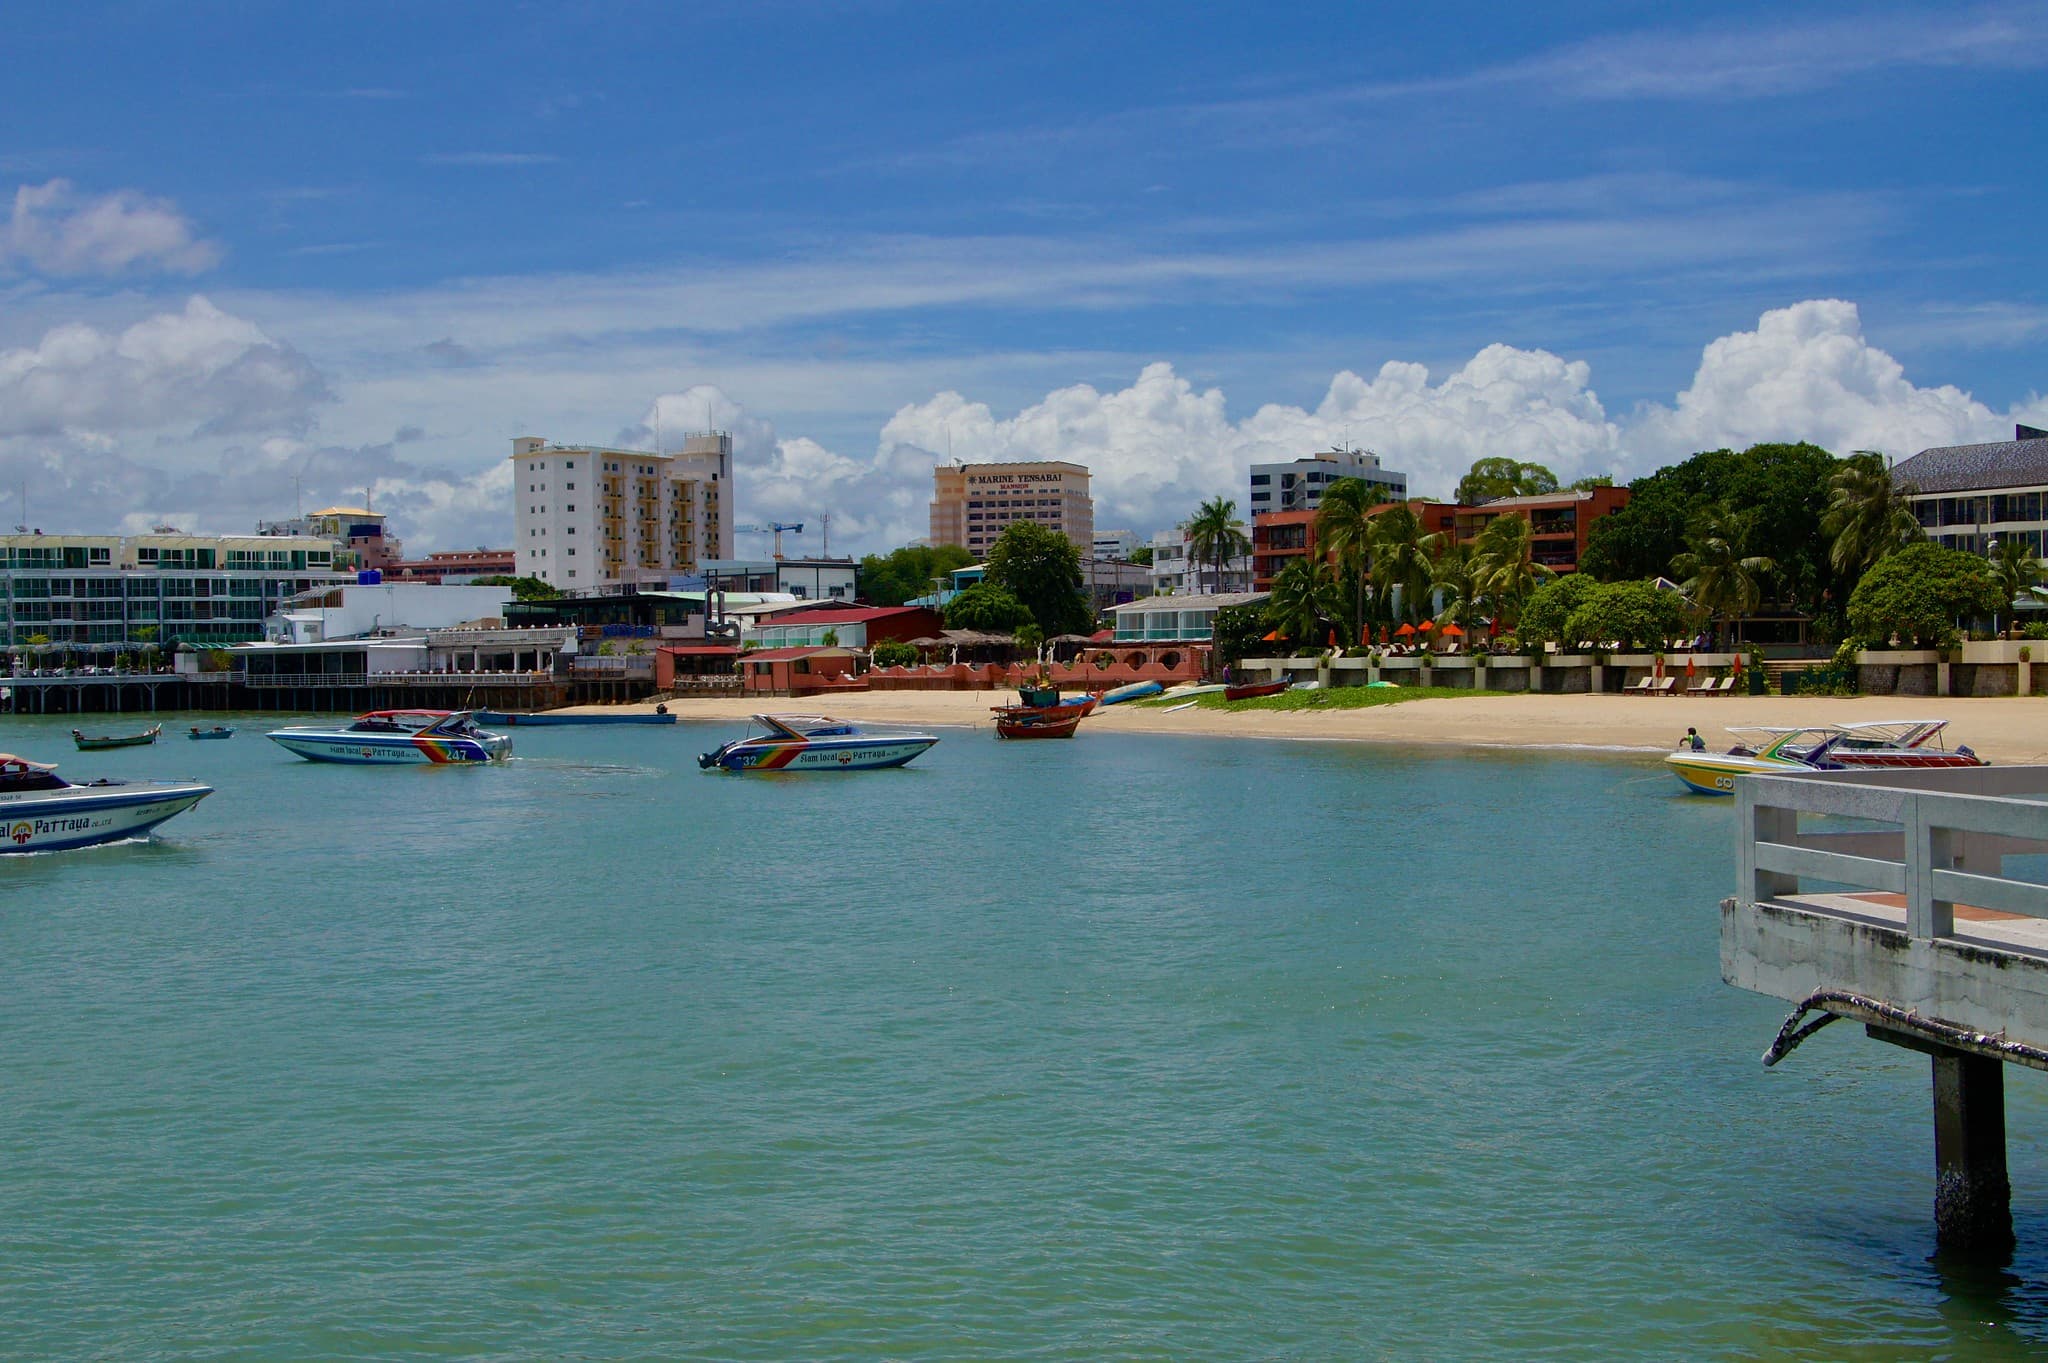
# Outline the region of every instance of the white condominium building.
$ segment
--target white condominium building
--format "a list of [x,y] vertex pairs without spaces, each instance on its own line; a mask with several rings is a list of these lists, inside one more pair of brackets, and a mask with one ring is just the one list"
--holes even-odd
[[1377,453],[1355,449],[1335,449],[1285,463],[1255,464],[1249,469],[1250,514],[1316,509],[1327,486],[1344,478],[1360,478],[1375,486],[1388,502],[1407,499],[1407,475],[1382,468]]
[[516,571],[567,591],[624,583],[666,583],[671,577],[697,573],[705,562],[732,558],[732,444],[728,433],[712,432],[688,436],[682,451],[672,455],[585,445],[557,445],[533,436],[513,440]]

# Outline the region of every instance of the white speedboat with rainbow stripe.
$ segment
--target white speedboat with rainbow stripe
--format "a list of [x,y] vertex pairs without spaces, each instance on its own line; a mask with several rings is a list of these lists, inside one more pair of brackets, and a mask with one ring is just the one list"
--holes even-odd
[[469,711],[417,710],[383,710],[364,713],[346,727],[296,726],[269,732],[266,737],[293,753],[312,761],[365,765],[419,764],[452,765],[501,761],[510,755],[513,741],[507,736],[489,732],[476,726]]
[[700,767],[709,770],[773,772],[777,771],[862,770],[901,767],[938,742],[937,737],[919,733],[870,733],[847,721],[820,716],[756,715],[753,720],[764,729],[699,756]]
[[98,780],[79,786],[56,776],[54,765],[0,753],[0,853],[27,853],[65,850],[145,837],[159,824],[201,802],[214,788],[198,782],[166,780]]

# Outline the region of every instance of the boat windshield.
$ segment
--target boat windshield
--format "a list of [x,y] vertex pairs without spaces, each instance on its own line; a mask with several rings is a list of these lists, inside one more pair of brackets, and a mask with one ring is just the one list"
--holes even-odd
[[12,793],[63,789],[70,788],[70,783],[55,775],[53,767],[0,753],[0,793]]

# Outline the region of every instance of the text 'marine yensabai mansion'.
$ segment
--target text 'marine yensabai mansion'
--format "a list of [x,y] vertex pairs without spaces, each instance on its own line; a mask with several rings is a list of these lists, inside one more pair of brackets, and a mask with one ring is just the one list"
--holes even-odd
[[2023,542],[2038,559],[2048,548],[2048,432],[2020,424],[2011,441],[1926,449],[1894,466],[1894,481],[1912,488],[1911,501],[1918,520],[1931,540],[1981,556],[1993,542]]
[[1038,462],[942,465],[934,468],[935,493],[930,510],[930,542],[959,545],[980,560],[1008,524],[1028,520],[1063,533],[1084,555],[1093,553],[1094,527],[1088,468],[1071,462]]
[[673,455],[581,445],[557,445],[533,436],[513,440],[516,570],[568,592],[621,583],[666,585],[672,577],[697,573],[705,561],[732,558],[731,486],[732,442],[727,432],[688,435],[681,452]]
[[1327,486],[1344,478],[1358,478],[1372,485],[1384,501],[1399,501],[1407,499],[1407,475],[1382,468],[1376,453],[1355,449],[1337,449],[1283,463],[1252,464],[1249,474],[1250,515],[1316,509]]

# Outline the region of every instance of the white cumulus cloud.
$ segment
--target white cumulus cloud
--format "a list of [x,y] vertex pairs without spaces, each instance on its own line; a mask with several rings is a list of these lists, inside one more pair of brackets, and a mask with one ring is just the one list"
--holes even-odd
[[1839,453],[1870,448],[1903,458],[1926,447],[2009,438],[2012,413],[2003,417],[1955,386],[1914,386],[1897,360],[1865,339],[1855,303],[1822,298],[1763,313],[1755,330],[1732,333],[1707,344],[1692,382],[1671,407],[1649,406],[1637,415],[1628,436],[1641,461],[1650,467],[1701,450],[1744,447],[1759,442],[1807,440]]
[[327,392],[320,375],[300,352],[271,338],[254,323],[222,311],[202,296],[193,296],[182,311],[153,315],[117,333],[78,323],[53,328],[35,346],[0,351],[0,437],[71,432],[108,433],[173,429],[220,432],[302,428]]
[[68,180],[54,179],[38,186],[17,187],[9,220],[0,231],[0,269],[11,264],[55,276],[108,275],[144,267],[192,275],[217,264],[221,251],[214,245],[197,237],[191,223],[168,201],[128,189],[95,196],[82,193]]

